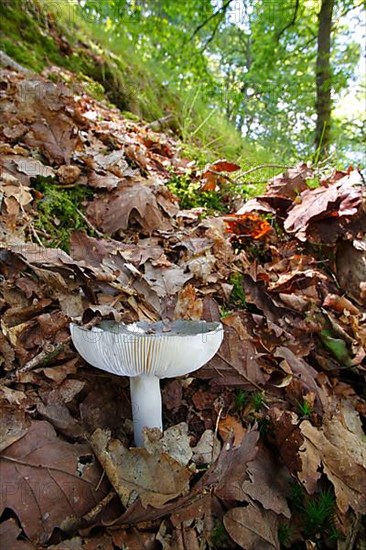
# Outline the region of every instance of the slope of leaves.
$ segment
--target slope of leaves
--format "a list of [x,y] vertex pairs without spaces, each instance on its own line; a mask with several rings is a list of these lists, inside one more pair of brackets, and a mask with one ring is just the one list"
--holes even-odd
[[[332,173],[311,191],[307,183],[314,175],[311,167],[304,164],[270,180],[263,195],[238,207],[236,198],[226,196],[225,186],[236,166],[222,159],[203,170],[181,157],[176,142],[165,135],[152,132],[145,124],[125,120],[120,114],[82,92],[74,97],[65,86],[5,69],[1,73],[0,157],[1,169],[1,370],[0,403],[2,418],[0,468],[7,490],[2,490],[0,529],[10,547],[90,548],[95,547],[168,548],[352,548],[357,534],[362,543],[361,519],[366,509],[366,451],[362,420],[365,415],[365,291],[365,187],[358,170]],[[218,354],[192,377],[162,382],[165,434],[147,432],[145,449],[133,449],[128,381],[95,370],[83,362],[70,343],[69,322],[73,320],[90,326],[104,319],[128,322],[165,318],[221,320],[226,334]],[[47,195],[47,186],[40,187],[40,180],[60,189],[88,189],[77,207],[86,230],[70,228],[69,252],[49,246],[54,240],[37,222]],[[199,207],[184,211],[166,184],[174,177],[192,180],[198,189],[225,197],[230,215]],[[56,232],[61,223],[54,211],[50,220]]]

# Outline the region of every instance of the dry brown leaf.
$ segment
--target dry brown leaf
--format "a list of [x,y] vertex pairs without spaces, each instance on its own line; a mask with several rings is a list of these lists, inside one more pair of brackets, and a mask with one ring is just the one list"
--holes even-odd
[[247,430],[243,427],[242,423],[238,421],[235,417],[228,415],[225,417],[220,419],[218,426],[218,430],[221,437],[224,442],[233,439],[233,447],[239,447],[244,436]]
[[10,518],[0,524],[0,548],[3,550],[33,550],[36,548],[28,541],[22,540],[21,538],[17,539],[21,534],[22,530],[16,523],[15,519]]
[[250,503],[249,506],[233,508],[225,514],[223,522],[226,529],[231,538],[242,548],[246,550],[279,550],[280,546],[277,535],[278,525],[278,516],[272,512],[264,510],[258,505]]
[[188,280],[192,278],[192,273],[186,273],[182,267],[174,266],[166,268],[155,268],[149,260],[145,265],[145,272],[144,279],[160,298],[167,296],[173,295],[180,291]]
[[366,281],[366,241],[354,240],[353,243],[347,241],[341,242],[337,245],[336,262],[336,267],[337,277],[340,285],[343,290],[348,293],[362,304],[366,304],[366,302],[362,290],[362,285],[365,285]]
[[222,499],[227,501],[236,500],[240,500],[242,493],[241,485],[244,479],[249,479],[246,470],[246,464],[255,458],[257,451],[257,443],[259,438],[259,434],[257,430],[251,430],[246,433],[238,447],[234,447],[227,442],[222,449],[214,470],[212,474],[217,484],[215,491],[215,495]]
[[294,168],[290,168],[285,172],[272,178],[269,183],[265,195],[261,198],[264,200],[270,199],[273,197],[280,197],[292,202],[297,197],[299,193],[307,189],[306,180],[313,177],[313,169],[306,163],[301,163]]
[[322,466],[324,473],[333,484],[338,508],[344,515],[350,506],[358,514],[364,514],[366,510],[366,445],[359,417],[353,407],[343,408],[339,415],[326,418],[322,429],[315,428],[309,421],[305,420],[301,423],[301,431],[304,441],[299,454],[302,466],[299,476],[308,491],[312,493],[316,487],[308,480],[321,475],[317,470]]
[[2,500],[0,514],[7,507],[17,514],[26,535],[33,541],[47,542],[55,527],[67,529],[76,523],[78,519],[93,508],[106,493],[106,483],[99,484],[102,473],[87,444],[71,444],[58,438],[50,423],[43,421],[34,421],[25,435],[2,452],[0,456],[1,477],[3,481]]
[[267,510],[271,510],[277,514],[281,514],[290,519],[291,513],[287,503],[286,496],[289,491],[289,483],[290,479],[282,464],[276,460],[266,447],[260,444],[256,458],[247,464],[247,472],[249,479],[245,479],[242,483],[241,487],[243,494],[241,500],[246,500],[245,495],[258,502]]
[[191,473],[188,469],[181,465],[166,453],[157,452],[156,454],[150,454],[145,448],[138,448],[126,449],[118,439],[111,439],[110,432],[97,429],[93,434],[91,441],[94,450],[106,473],[122,502],[127,507],[140,496],[143,507],[150,506],[158,508],[180,495],[188,492]]
[[75,126],[71,118],[64,113],[53,113],[50,111],[44,111],[43,116],[43,122],[36,122],[31,125],[30,129],[24,138],[24,142],[29,146],[33,148],[40,148],[50,162],[57,162],[61,164],[69,163],[71,158],[72,153],[77,147],[78,137],[75,133]]
[[185,319],[200,320],[202,317],[203,308],[203,304],[202,300],[197,298],[196,288],[192,284],[187,284],[184,288],[179,291],[177,303],[175,307],[174,314],[174,319]]
[[121,230],[126,230],[130,224],[134,221],[138,223],[142,229],[150,233],[154,230],[159,229],[170,229],[171,226],[167,218],[163,217],[162,213],[159,208],[153,191],[147,181],[142,180],[131,183],[122,182],[114,191],[99,196],[89,204],[87,211],[93,222],[97,227],[107,233],[113,234]]
[[5,391],[0,393],[0,413],[1,417],[0,428],[0,452],[2,451],[24,436],[28,431],[30,423],[25,414],[24,407],[18,402],[13,400],[13,392],[4,387]]
[[327,219],[331,222],[340,218],[355,215],[362,202],[362,180],[359,172],[355,170],[327,187],[323,186],[313,189],[307,189],[300,194],[301,204],[295,204],[289,211],[283,226],[288,233],[293,233],[299,240],[304,242],[310,238],[318,239],[318,236],[313,236],[311,230],[311,224],[320,218]]

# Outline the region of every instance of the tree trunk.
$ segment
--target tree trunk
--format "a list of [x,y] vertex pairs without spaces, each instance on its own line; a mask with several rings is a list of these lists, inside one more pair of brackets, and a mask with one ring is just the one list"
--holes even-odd
[[318,17],[317,56],[316,63],[316,112],[317,116],[315,136],[315,148],[317,158],[324,158],[328,155],[331,133],[331,115],[332,105],[331,94],[332,88],[330,58],[331,42],[332,19],[335,0],[322,0],[321,7]]

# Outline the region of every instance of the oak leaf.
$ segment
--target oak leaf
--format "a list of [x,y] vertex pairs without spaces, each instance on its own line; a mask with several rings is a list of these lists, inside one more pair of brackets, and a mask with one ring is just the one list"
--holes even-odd
[[241,507],[233,508],[226,513],[224,517],[224,525],[231,538],[242,548],[246,550],[271,550],[280,548],[277,534],[278,524],[278,516],[272,512],[264,510],[258,505],[250,503],[247,507]]
[[129,506],[139,495],[143,506],[161,507],[167,502],[188,491],[191,472],[168,454],[160,451],[151,454],[144,448],[126,449],[118,439],[111,439],[109,430],[97,429],[92,436],[92,446],[109,479],[124,505]]
[[101,476],[101,471],[92,454],[88,444],[71,444],[58,438],[54,429],[47,421],[35,421],[24,436],[4,450],[0,456],[0,469],[3,482],[1,498],[0,513],[7,507],[17,514],[25,534],[33,541],[43,543],[47,541],[56,527],[67,529],[92,508],[106,495],[106,482],[98,486]]

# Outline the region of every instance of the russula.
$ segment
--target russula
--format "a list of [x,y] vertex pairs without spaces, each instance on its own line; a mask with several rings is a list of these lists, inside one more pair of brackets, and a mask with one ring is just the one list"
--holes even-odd
[[186,321],[179,321],[150,323],[142,321],[128,325],[111,321],[104,321],[89,330],[72,323],[70,326],[73,343],[80,354],[90,365],[111,373],[130,377],[130,386],[135,443],[138,447],[143,445],[142,429],[145,427],[162,429],[162,407],[159,378],[169,378],[184,375],[197,370],[211,359],[219,349],[223,338],[223,328],[220,322]]

